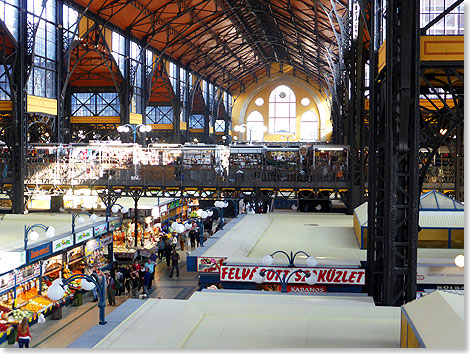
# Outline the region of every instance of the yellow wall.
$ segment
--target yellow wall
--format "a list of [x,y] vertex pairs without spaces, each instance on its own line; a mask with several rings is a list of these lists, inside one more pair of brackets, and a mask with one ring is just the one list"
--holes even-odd
[[[295,137],[290,137],[289,141],[299,141],[300,137],[300,118],[304,112],[311,110],[316,114],[319,120],[319,140],[326,141],[327,136],[331,136],[332,128],[330,118],[330,109],[328,103],[319,92],[317,87],[291,75],[279,74],[259,80],[257,84],[248,87],[245,92],[240,94],[236,99],[233,105],[232,116],[232,126],[246,123],[247,118],[251,112],[258,111],[263,115],[265,125],[269,128],[269,98],[271,91],[280,85],[285,85],[291,88],[294,92],[296,96],[296,112],[297,120]],[[288,141],[280,136],[286,136],[286,134],[270,134],[268,130],[264,135],[264,141]],[[305,107],[301,105],[300,100],[305,97],[310,98],[310,104]],[[248,140],[248,132],[243,133],[237,133],[240,140]],[[263,98],[264,103],[260,108],[255,104],[255,100],[259,97]]]
[[464,248],[464,229],[453,229],[451,232],[451,248]]

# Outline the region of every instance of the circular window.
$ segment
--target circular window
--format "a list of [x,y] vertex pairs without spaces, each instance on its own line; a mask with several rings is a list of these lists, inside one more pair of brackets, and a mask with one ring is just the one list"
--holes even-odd
[[286,93],[284,92],[280,92],[279,94],[280,98],[285,98],[286,97]]
[[255,104],[258,106],[262,106],[264,103],[264,99],[260,97],[259,97],[255,100]]
[[305,97],[301,99],[301,104],[304,106],[308,106],[310,103],[310,99]]

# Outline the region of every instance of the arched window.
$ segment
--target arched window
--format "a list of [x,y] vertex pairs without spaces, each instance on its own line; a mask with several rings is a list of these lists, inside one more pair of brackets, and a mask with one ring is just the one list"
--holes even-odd
[[296,96],[292,89],[285,85],[280,85],[271,92],[269,99],[269,132],[272,134],[296,134]]
[[303,113],[301,117],[300,132],[300,140],[305,141],[318,141],[318,116],[312,111],[310,110]]
[[264,133],[262,129],[264,125],[264,118],[262,114],[258,111],[253,111],[248,115],[246,125],[247,123],[247,128],[246,132],[247,136],[247,139],[250,140],[250,130],[251,132],[251,140],[254,141],[263,141],[264,139]]

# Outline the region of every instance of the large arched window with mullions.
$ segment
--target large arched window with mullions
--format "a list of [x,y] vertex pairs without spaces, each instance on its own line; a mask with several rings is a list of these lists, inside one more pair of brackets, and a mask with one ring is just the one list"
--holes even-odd
[[285,85],[280,85],[271,92],[269,99],[269,132],[272,134],[296,134],[296,98],[294,91],[289,87]]

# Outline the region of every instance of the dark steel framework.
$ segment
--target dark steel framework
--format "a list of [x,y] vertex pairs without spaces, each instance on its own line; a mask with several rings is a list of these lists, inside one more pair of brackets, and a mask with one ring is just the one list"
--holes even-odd
[[[418,148],[419,110],[419,34],[419,1],[404,1],[400,0],[382,1],[371,2],[370,22],[371,38],[370,62],[371,66],[370,119],[368,198],[367,290],[377,303],[383,305],[399,306],[416,298],[418,215],[419,192],[418,187]],[[378,52],[380,45],[385,45],[386,63],[382,71],[378,72]],[[381,37],[385,26],[385,38]]]

